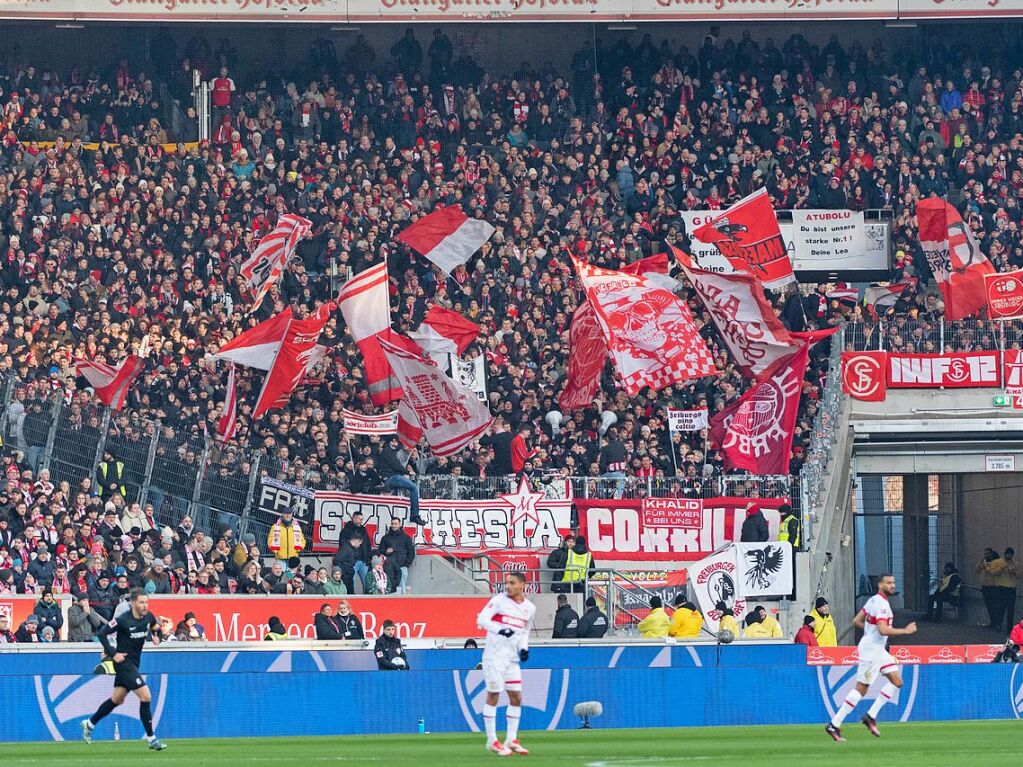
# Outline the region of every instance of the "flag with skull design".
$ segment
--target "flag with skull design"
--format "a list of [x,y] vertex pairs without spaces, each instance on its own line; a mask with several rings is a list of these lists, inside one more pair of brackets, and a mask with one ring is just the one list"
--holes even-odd
[[587,298],[594,311],[626,393],[632,397],[647,387],[658,391],[671,384],[716,374],[717,370],[711,352],[699,333],[688,305],[672,293],[656,284],[647,276],[597,268],[577,259],[572,260]]

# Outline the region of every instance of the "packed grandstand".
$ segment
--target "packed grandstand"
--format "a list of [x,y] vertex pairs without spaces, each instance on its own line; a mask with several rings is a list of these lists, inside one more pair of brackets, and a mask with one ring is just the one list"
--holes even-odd
[[[615,271],[649,256],[691,250],[684,211],[721,212],[763,187],[774,210],[883,211],[890,222],[892,265],[881,290],[820,282],[766,293],[787,332],[819,331],[845,324],[847,348],[924,351],[995,348],[997,330],[980,318],[945,334],[943,300],[920,242],[916,205],[929,196],[952,201],[998,271],[1023,267],[1019,198],[1023,185],[1023,79],[1016,47],[977,37],[953,55],[938,35],[920,53],[852,40],[812,44],[802,35],[707,36],[697,49],[646,33],[581,48],[563,71],[526,63],[515,71],[496,71],[456,48],[441,29],[426,49],[407,32],[388,50],[375,50],[361,34],[346,50],[317,39],[303,67],[240,76],[231,43],[156,35],[144,68],[113,60],[104,68],[61,70],[13,59],[0,72],[3,123],[0,162],[0,253],[5,488],[0,493],[0,591],[30,592],[52,584],[52,568],[30,568],[26,551],[44,543],[85,584],[88,561],[124,565],[131,585],[141,584],[157,558],[169,567],[184,559],[194,520],[207,534],[209,560],[226,559],[228,575],[240,577],[247,558],[217,540],[250,511],[256,480],[269,477],[294,487],[382,492],[389,439],[346,433],[344,412],[377,415],[361,355],[341,312],[331,312],[318,339],[327,351],[282,406],[253,418],[264,374],[237,367],[237,426],[227,440],[216,439],[235,377],[211,356],[242,333],[292,307],[296,320],[316,316],[351,278],[386,262],[393,331],[408,337],[434,307],[452,310],[480,327],[461,357],[484,360],[487,404],[498,422],[456,455],[437,457],[423,442],[410,460],[422,492],[511,490],[515,483],[486,484],[515,473],[609,480],[598,492],[687,497],[787,494],[786,476],[744,484],[705,430],[668,432],[668,409],[724,411],[751,386],[708,309],[673,262],[676,286],[712,356],[716,373],[627,396],[613,365],[607,364],[590,405],[566,410],[559,403],[570,367],[569,327],[584,298],[572,260]],[[476,253],[448,273],[397,236],[440,206],[456,206],[497,230]],[[242,265],[286,213],[310,222],[285,269],[255,310]],[[804,465],[829,367],[830,339],[811,347],[790,446],[778,475],[797,475]],[[81,371],[82,360],[116,366],[133,354],[142,364],[119,409],[106,409]],[[200,142],[191,105],[193,69],[212,85],[213,134]],[[513,467],[495,434],[521,433],[527,449]],[[122,528],[117,541],[96,533],[110,503]],[[170,128],[168,94],[187,119]],[[1017,347],[1018,326],[1002,330]]]

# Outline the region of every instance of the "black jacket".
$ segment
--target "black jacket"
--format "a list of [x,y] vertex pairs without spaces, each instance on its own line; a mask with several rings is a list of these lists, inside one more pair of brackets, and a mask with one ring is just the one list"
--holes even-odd
[[564,546],[560,546],[551,552],[547,560],[547,567],[552,571],[552,581],[557,582],[561,582],[563,577],[565,567],[567,563],[568,553],[568,549]]
[[[399,638],[382,635],[377,638],[374,647],[374,652],[380,670],[409,670],[408,660]],[[404,666],[396,665],[392,662],[398,657],[402,658],[405,664]]]
[[348,540],[342,539],[341,545],[332,560],[333,565],[340,567],[344,575],[353,575],[355,571],[355,564],[359,561],[365,561],[360,548],[356,548],[351,545]]
[[364,632],[360,619],[353,614],[346,616],[335,615],[334,620],[340,628],[341,634],[341,639],[350,640],[361,640],[366,638]]
[[512,431],[505,431],[490,436],[486,436],[480,439],[480,444],[485,447],[491,447],[495,453],[490,465],[490,475],[495,476],[514,474],[511,459],[511,443],[515,435]]
[[556,639],[575,638],[578,636],[579,615],[576,612],[570,605],[566,604],[557,609],[555,616],[552,638]]
[[341,627],[338,622],[337,616],[332,616],[328,618],[321,613],[316,613],[314,619],[314,623],[317,640],[338,640],[343,639]]
[[396,475],[403,476],[407,475],[406,467],[407,465],[396,450],[388,446],[381,451],[378,462],[381,477],[387,478]]
[[389,563],[393,563],[395,567],[407,567],[414,561],[416,554],[414,540],[403,530],[395,532],[389,530],[381,539],[378,551],[387,558]]
[[339,542],[343,544],[357,535],[362,539],[360,550],[361,554],[361,560],[368,565],[371,561],[372,547],[369,533],[364,525],[356,525],[353,521],[348,521],[342,528],[339,537]]
[[603,638],[607,632],[608,628],[608,620],[606,615],[595,606],[585,611],[579,619],[577,633],[577,638],[590,639],[596,639]]
[[769,540],[769,530],[768,523],[761,510],[758,509],[744,520],[741,529],[741,542],[765,542]]

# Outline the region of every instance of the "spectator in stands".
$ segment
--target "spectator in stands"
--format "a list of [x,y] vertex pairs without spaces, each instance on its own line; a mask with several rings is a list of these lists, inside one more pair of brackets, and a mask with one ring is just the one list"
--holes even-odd
[[568,551],[563,579],[566,584],[570,584],[572,593],[585,593],[587,579],[592,577],[595,572],[596,565],[591,553],[587,549],[586,537],[580,535],[576,538],[574,546]]
[[283,641],[289,638],[285,627],[277,616],[271,616],[268,620],[268,629],[264,637],[264,641]]
[[998,590],[998,600],[1002,613],[1002,621],[1006,627],[1014,626],[1015,620],[1015,607],[1017,596],[1017,586],[1019,579],[1018,569],[1014,557],[1014,551],[1013,547],[1007,547],[1001,558],[1004,565],[995,576],[995,586]]
[[60,629],[63,627],[64,620],[60,605],[55,600],[51,591],[48,587],[43,589],[41,597],[34,607],[33,613],[38,617],[40,629],[47,626],[52,626],[59,636]]
[[703,624],[703,616],[695,604],[687,599],[684,594],[680,593],[676,596],[674,604],[674,611],[668,633],[669,636],[681,639],[697,638],[700,634]]
[[837,646],[837,633],[834,620],[830,612],[829,602],[823,596],[815,599],[815,606],[809,615],[814,618],[814,630],[817,645],[823,647],[832,647]]
[[[88,588],[88,594],[91,608],[107,621],[111,620],[114,616],[114,611],[117,605],[117,597],[112,585],[110,574],[107,570],[101,570],[96,576]],[[158,560],[153,563],[154,571],[157,567],[162,571],[163,563]],[[169,590],[162,593],[171,593]]]
[[101,498],[110,498],[114,495],[119,494],[123,497],[127,495],[125,465],[122,461],[116,460],[112,450],[106,448],[103,452],[103,460],[97,465],[96,476],[97,495]]
[[[355,580],[359,575],[360,570],[359,566],[362,562],[362,558],[364,554],[364,542],[362,536],[355,533],[350,537],[345,537],[342,530],[342,535],[338,550],[332,560],[334,566],[340,568],[342,575],[342,580],[348,594],[355,594]],[[367,572],[363,569],[363,575]]]
[[404,490],[409,493],[410,503],[410,522],[419,525],[427,524],[420,514],[420,491],[414,475],[414,466],[410,463],[411,453],[405,453],[400,448],[398,439],[395,434],[388,437],[386,446],[382,450],[380,456],[380,468],[385,478],[384,485],[389,490]]
[[314,617],[314,626],[317,640],[340,640],[342,636],[341,628],[334,616],[334,608],[328,603],[324,603]]
[[377,638],[374,647],[374,653],[380,670],[410,670],[408,659],[400,639],[396,636],[396,624],[390,619],[383,621],[383,634]]
[[569,592],[571,588],[570,581],[565,578],[565,568],[567,564],[569,553],[575,544],[575,537],[571,534],[566,534],[558,547],[551,552],[547,559],[547,568],[552,571],[551,575],[552,579],[551,591],[557,593]]
[[577,638],[580,617],[568,602],[568,597],[564,594],[557,595],[557,606],[554,618],[554,626],[551,638],[558,639]]
[[[1023,648],[1023,618],[1020,622],[1014,625],[1010,633],[1009,640],[1019,648]],[[3,626],[0,624],[0,631],[2,631]]]
[[336,619],[341,629],[341,638],[348,640],[358,640],[365,639],[365,634],[361,622],[357,616],[352,612],[350,603],[346,600],[341,600],[338,605]]
[[400,518],[392,516],[389,528],[380,541],[378,551],[399,574],[399,579],[396,591],[400,594],[405,594],[407,588],[409,569],[416,556],[416,550],[414,541],[405,531]]
[[342,578],[342,567],[334,565],[331,570],[330,578],[324,584],[324,593],[329,596],[344,595],[348,594],[347,588]]
[[293,516],[294,512],[291,508],[284,508],[280,517],[270,528],[267,539],[268,550],[276,560],[286,562],[292,558],[298,556],[306,547],[304,534],[299,523]]
[[68,642],[91,642],[98,628],[104,624],[103,618],[91,609],[88,598],[85,594],[75,599],[68,612]]
[[766,542],[770,538],[768,522],[761,508],[755,504],[751,503],[746,508],[746,517],[741,526],[740,538],[741,542]]
[[364,580],[363,594],[384,595],[394,593],[400,576],[395,567],[383,555],[374,555],[371,561],[371,567]]
[[983,557],[975,569],[980,575],[981,592],[989,615],[989,628],[999,630],[1002,614],[1000,610],[999,593],[996,584],[996,577],[1003,567],[1002,559],[994,549],[987,547],[984,551]]
[[797,632],[794,639],[794,643],[809,646],[818,646],[816,634],[816,623],[815,618],[811,615],[806,615],[803,620],[803,624]]
[[794,551],[800,551],[802,546],[801,533],[802,529],[800,517],[792,512],[792,507],[788,504],[782,504],[779,508],[779,518],[780,520],[778,538],[780,542],[787,542],[791,543]]
[[10,629],[10,617],[5,613],[0,615],[0,644],[12,644],[17,642],[14,634]]
[[40,542],[35,557],[28,565],[28,572],[31,573],[37,583],[42,586],[48,588],[52,586],[56,571],[56,566],[49,553],[48,547],[44,544]]
[[15,633],[15,638],[17,643],[36,643],[41,640],[38,634],[39,622],[38,616],[33,613],[28,616]]
[[642,638],[660,638],[667,637],[670,626],[670,620],[665,612],[661,597],[655,595],[650,598],[650,611],[646,617],[640,621],[636,628]]
[[[371,537],[363,522],[365,516],[360,512],[354,512],[351,519],[342,527],[339,537],[339,552],[346,547],[344,543],[357,540],[359,545],[354,546],[357,553],[352,564],[354,574],[361,584],[367,572],[372,552]],[[346,585],[349,589],[349,594],[355,594],[354,589],[349,581],[345,580]],[[337,555],[335,555],[335,563],[338,563]]]
[[607,615],[598,608],[595,597],[586,597],[584,614],[579,618],[577,636],[581,639],[599,639],[605,636],[609,628]]
[[939,582],[936,590],[930,595],[925,620],[941,622],[943,618],[943,604],[958,605],[962,580],[957,569],[953,563],[949,562],[945,564],[942,577]]
[[771,638],[783,638],[783,633],[780,624],[777,619],[770,615],[762,605],[759,605],[754,608],[754,612],[759,616],[760,621],[763,626],[770,634]]

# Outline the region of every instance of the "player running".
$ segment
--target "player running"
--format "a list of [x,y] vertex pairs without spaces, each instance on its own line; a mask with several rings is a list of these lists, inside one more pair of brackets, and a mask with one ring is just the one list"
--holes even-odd
[[[505,579],[505,593],[493,597],[478,616],[477,623],[487,634],[482,663],[487,694],[483,713],[487,738],[487,749],[501,756],[508,756],[513,754],[528,755],[529,751],[518,742],[518,729],[521,717],[522,681],[520,663],[529,659],[528,641],[536,610],[535,605],[524,598],[525,576],[519,572],[507,572]],[[502,743],[497,737],[496,730],[497,705],[502,691],[506,691],[508,695],[506,740]]]
[[843,704],[826,727],[826,732],[837,742],[844,742],[841,731],[841,725],[867,692],[879,672],[889,680],[881,690],[879,695],[861,721],[875,737],[881,737],[877,724],[877,718],[884,705],[889,702],[903,683],[899,666],[887,649],[888,637],[913,635],[917,630],[916,622],[911,622],[903,630],[892,627],[893,612],[888,599],[896,593],[895,578],[890,574],[882,574],[878,582],[878,593],[869,599],[853,621],[855,627],[863,631],[863,635],[858,644],[859,663],[855,689],[849,692]]
[[[148,611],[148,596],[143,589],[135,588],[129,594],[130,608],[98,630],[97,637],[115,665],[114,689],[110,698],[102,703],[92,717],[82,722],[82,733],[84,741],[91,744],[93,731],[98,723],[124,702],[129,692],[134,692],[140,702],[139,711],[150,749],[157,751],[164,750],[167,746],[155,737],[153,730],[151,707],[152,696],[139,671],[143,647],[147,638],[151,637],[154,644],[159,644],[159,625],[155,616]],[[109,635],[116,632],[116,647],[110,643]]]

